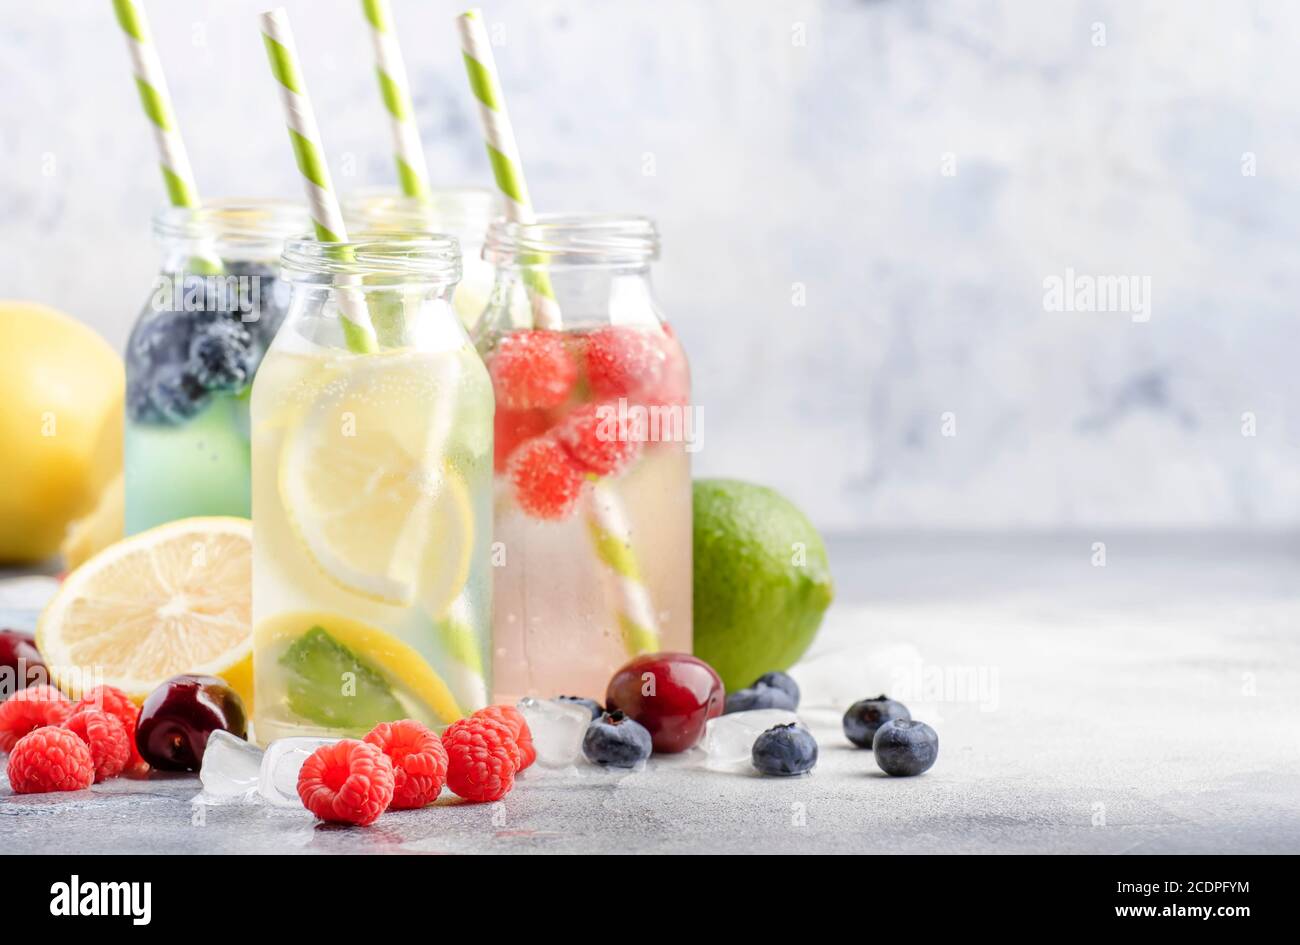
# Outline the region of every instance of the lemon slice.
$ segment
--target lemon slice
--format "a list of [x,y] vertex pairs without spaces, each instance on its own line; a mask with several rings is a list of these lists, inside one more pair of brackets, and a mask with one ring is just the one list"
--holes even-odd
[[[464,716],[447,683],[415,649],[385,631],[340,615],[309,612],[289,612],[259,622],[256,632],[259,650],[268,653],[301,640],[313,632],[326,634],[331,641],[342,646],[365,665],[378,670],[393,684],[399,687],[429,710],[446,725]],[[331,679],[331,685],[318,696],[322,699],[338,699],[337,679]],[[381,692],[373,699],[380,702]]]
[[280,463],[279,492],[296,536],[324,574],[343,589],[381,603],[408,606],[418,600],[435,620],[442,616],[468,580],[474,533],[472,508],[465,483],[444,457],[452,421],[458,363],[455,356],[399,353],[360,357],[317,393],[286,437]]
[[242,518],[204,517],[174,521],[109,545],[69,574],[39,620],[36,642],[56,684],[72,697],[100,682],[118,687],[138,702],[169,677],[182,673],[212,674],[225,678],[251,708],[251,522]]

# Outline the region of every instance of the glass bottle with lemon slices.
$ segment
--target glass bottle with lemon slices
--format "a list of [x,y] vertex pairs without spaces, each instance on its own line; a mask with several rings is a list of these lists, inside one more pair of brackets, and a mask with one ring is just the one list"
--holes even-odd
[[[454,237],[403,234],[352,243],[288,242],[281,263],[292,292],[289,311],[256,377],[251,404],[254,535],[253,600],[256,737],[263,743],[286,736],[363,734],[379,721],[412,717],[438,729],[488,702],[493,395],[487,373],[448,301],[460,274],[460,254]],[[363,304],[375,336],[363,347],[344,331],[346,309]]]
[[502,197],[490,190],[470,187],[435,189],[424,198],[411,197],[384,191],[364,191],[344,199],[342,206],[345,222],[350,233],[390,234],[398,232],[431,231],[453,235],[458,240],[462,254],[462,275],[452,299],[453,309],[470,330],[485,307],[493,285],[494,275],[491,265],[482,258],[484,240],[489,224],[504,212]]

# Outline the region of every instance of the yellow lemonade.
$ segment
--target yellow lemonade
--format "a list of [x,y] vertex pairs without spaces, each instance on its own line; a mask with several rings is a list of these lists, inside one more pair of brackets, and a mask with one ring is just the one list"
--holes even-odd
[[361,354],[338,342],[332,288],[312,284],[303,291],[317,300],[295,306],[258,372],[251,408],[254,529],[253,596],[256,735],[260,742],[296,735],[362,735],[378,722],[410,716],[438,730],[488,701],[493,396],[485,368],[444,298],[396,284],[364,290],[380,336],[377,350]]

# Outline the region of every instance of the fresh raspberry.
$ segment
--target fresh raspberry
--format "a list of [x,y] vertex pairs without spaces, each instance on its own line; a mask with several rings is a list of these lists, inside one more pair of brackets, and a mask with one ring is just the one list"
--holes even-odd
[[43,726],[60,725],[66,720],[72,709],[72,705],[57,688],[49,685],[36,685],[17,691],[0,705],[0,752],[12,752],[18,741],[32,731]]
[[521,712],[513,706],[500,704],[487,706],[473,713],[473,717],[489,718],[504,724],[510,731],[519,749],[519,760],[516,764],[516,772],[524,770],[533,764],[536,759],[536,753],[527,721]]
[[586,469],[598,475],[615,475],[623,471],[639,454],[641,445],[632,424],[621,430],[616,405],[593,403],[574,409],[557,430],[556,437],[573,458]]
[[640,399],[642,403],[687,407],[690,393],[690,379],[689,368],[683,351],[670,325],[664,324],[663,328],[665,336],[664,347],[666,358],[664,369],[658,382],[641,393]]
[[566,349],[564,336],[557,332],[542,330],[522,330],[510,333],[503,338],[490,360],[489,370],[493,383],[497,404],[511,410],[555,407],[567,399],[577,378],[577,368]]
[[514,759],[519,750],[510,730],[505,724],[487,717],[468,717],[454,722],[443,733],[443,742],[448,754],[447,786],[460,797],[473,802],[487,802],[499,800],[512,789],[516,767]]
[[583,470],[555,439],[548,437],[537,437],[523,445],[514,453],[509,466],[509,475],[513,484],[517,503],[528,514],[540,519],[559,520],[568,517],[573,511],[581,492],[585,479]]
[[97,686],[86,692],[73,708],[73,714],[88,710],[100,710],[116,717],[125,729],[129,745],[130,757],[123,773],[128,776],[137,777],[146,774],[149,769],[148,763],[144,761],[138,750],[135,736],[140,710],[139,706],[124,692],[116,687],[102,685]]
[[510,457],[518,446],[527,440],[545,433],[551,427],[551,420],[545,410],[509,410],[498,406],[495,412],[494,423],[494,467],[497,473],[505,472]]
[[390,723],[380,723],[365,737],[364,741],[379,748],[390,760],[394,773],[394,790],[390,809],[411,809],[424,807],[436,800],[445,782],[448,762],[447,753],[438,735],[417,721],[408,719]]
[[299,772],[297,787],[299,796],[305,807],[323,821],[367,825],[374,822],[389,806],[394,794],[394,770],[389,758],[376,746],[352,739],[345,739],[333,744],[320,747],[307,758]]
[[80,737],[89,747],[94,766],[94,779],[96,783],[112,778],[123,772],[130,761],[132,743],[128,738],[126,729],[116,716],[93,708],[85,708],[74,712],[62,726]]
[[593,392],[602,397],[612,398],[629,397],[658,383],[664,369],[666,352],[654,329],[607,326],[590,333],[586,338],[585,361],[588,379]]
[[50,725],[36,728],[19,739],[12,749],[8,764],[8,775],[13,792],[20,794],[83,790],[90,787],[95,778],[95,768],[90,748],[77,734],[61,727]]

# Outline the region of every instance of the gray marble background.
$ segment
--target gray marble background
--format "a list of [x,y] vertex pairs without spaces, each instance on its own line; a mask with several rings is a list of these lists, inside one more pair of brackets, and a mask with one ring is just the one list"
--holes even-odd
[[[1283,2],[940,2],[936,0],[688,2],[684,0],[492,0],[486,10],[534,196],[540,208],[626,210],[654,215],[665,234],[659,291],[691,354],[705,425],[697,472],[762,480],[791,495],[827,530],[1124,527],[1293,527],[1300,523],[1300,423],[1296,358],[1300,231],[1299,4]],[[33,297],[79,315],[120,347],[157,263],[147,216],[162,196],[150,143],[108,0],[0,1],[0,297]],[[299,188],[254,21],[269,0],[147,2],[202,192],[211,195],[298,195]],[[389,147],[358,1],[288,0],[336,181],[342,190],[392,183]],[[456,3],[393,0],[433,176],[448,185],[489,180],[452,26]],[[1150,280],[1147,311],[1050,311],[1044,281],[1067,273]]]

